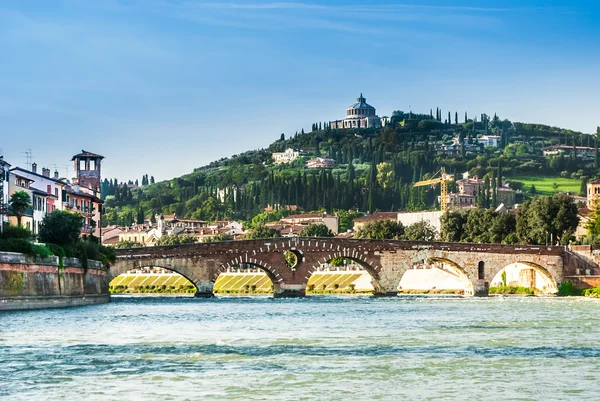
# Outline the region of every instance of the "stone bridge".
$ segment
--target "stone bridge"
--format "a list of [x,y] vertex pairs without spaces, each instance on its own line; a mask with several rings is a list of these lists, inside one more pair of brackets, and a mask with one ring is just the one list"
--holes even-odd
[[[195,244],[124,249],[117,249],[117,262],[110,268],[110,276],[115,277],[132,269],[151,266],[170,269],[186,277],[197,287],[197,296],[204,297],[212,296],[213,284],[221,272],[237,267],[250,266],[262,269],[272,279],[275,297],[304,296],[309,276],[321,265],[337,257],[352,260],[370,272],[375,293],[379,295],[396,295],[403,274],[414,265],[426,262],[441,262],[453,269],[464,281],[467,295],[487,295],[490,283],[501,270],[514,263],[525,264],[545,277],[554,291],[565,276],[569,276],[578,266],[576,257],[561,247],[403,241],[297,237]],[[296,264],[291,267],[285,262],[284,255],[288,250],[296,256]]]

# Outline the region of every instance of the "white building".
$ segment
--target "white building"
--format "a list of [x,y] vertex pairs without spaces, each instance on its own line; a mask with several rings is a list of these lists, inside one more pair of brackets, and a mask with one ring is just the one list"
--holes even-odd
[[361,92],[360,96],[355,103],[348,107],[346,111],[346,118],[343,120],[330,121],[331,128],[381,128],[381,119],[376,114],[376,109],[372,106],[366,103],[366,101]]
[[302,152],[289,148],[282,152],[276,152],[272,154],[272,158],[273,158],[275,164],[279,164],[290,163],[294,161],[300,157],[301,153]]
[[432,225],[436,229],[438,236],[441,231],[441,217],[443,212],[439,211],[435,211],[431,212],[418,212],[398,213],[397,220],[398,222],[402,223],[405,227],[415,223],[425,221]]
[[29,179],[33,182],[32,186],[37,190],[45,193],[51,195],[48,199],[47,211],[51,212],[55,210],[64,210],[63,203],[67,201],[63,197],[64,193],[63,192],[67,185],[65,182],[59,180],[58,171],[55,171],[53,177],[50,176],[50,170],[46,168],[42,168],[41,174],[38,173],[36,163],[33,163],[31,167],[31,171],[24,169],[20,167],[16,167],[11,170],[16,174]]
[[[9,197],[19,191],[25,191],[30,197],[32,206],[26,210],[24,214],[21,218],[21,225],[36,234],[39,232],[39,226],[48,209],[48,198],[52,199],[52,204],[58,199],[53,195],[45,192],[33,186],[34,180],[29,178],[16,169],[10,170],[9,185]],[[16,215],[9,215],[9,221],[11,225],[18,225],[19,221]]]
[[500,136],[494,135],[485,135],[479,138],[478,137],[478,142],[483,144],[485,148],[486,147],[498,147],[500,143]]
[[0,157],[0,233],[2,230],[4,225],[8,223],[8,219],[9,211],[8,213],[9,191],[10,164],[5,161],[1,155]]

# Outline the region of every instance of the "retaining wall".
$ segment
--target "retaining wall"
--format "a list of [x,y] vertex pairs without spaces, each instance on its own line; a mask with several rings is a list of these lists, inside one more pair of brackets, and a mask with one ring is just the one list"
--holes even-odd
[[87,269],[83,268],[79,260],[74,258],[63,258],[63,263],[60,267],[59,258],[54,256],[43,259],[30,257],[18,253],[0,252],[0,311],[9,310],[51,308],[102,303],[110,301],[108,290],[108,278],[106,270],[101,262],[89,260]]

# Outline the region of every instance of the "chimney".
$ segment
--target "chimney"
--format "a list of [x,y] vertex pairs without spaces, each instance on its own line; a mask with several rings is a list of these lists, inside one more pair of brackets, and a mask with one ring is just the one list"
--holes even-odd
[[37,164],[35,163],[34,162],[31,166],[31,170],[33,173],[37,173]]
[[59,178],[59,172],[56,170],[55,169],[54,175],[54,179],[58,180]]
[[46,168],[42,168],[42,174],[44,177],[48,177],[49,179],[50,175],[50,169]]

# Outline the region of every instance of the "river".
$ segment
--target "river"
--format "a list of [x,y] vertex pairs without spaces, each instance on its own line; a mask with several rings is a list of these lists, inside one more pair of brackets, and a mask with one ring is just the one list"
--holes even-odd
[[302,299],[240,298],[201,299],[169,297],[115,297],[112,304],[66,309],[0,313],[0,399],[15,400],[391,400],[409,399],[430,400],[538,400],[597,399],[600,393],[600,301],[591,299],[523,298],[440,298],[402,297],[397,298],[313,297]]

